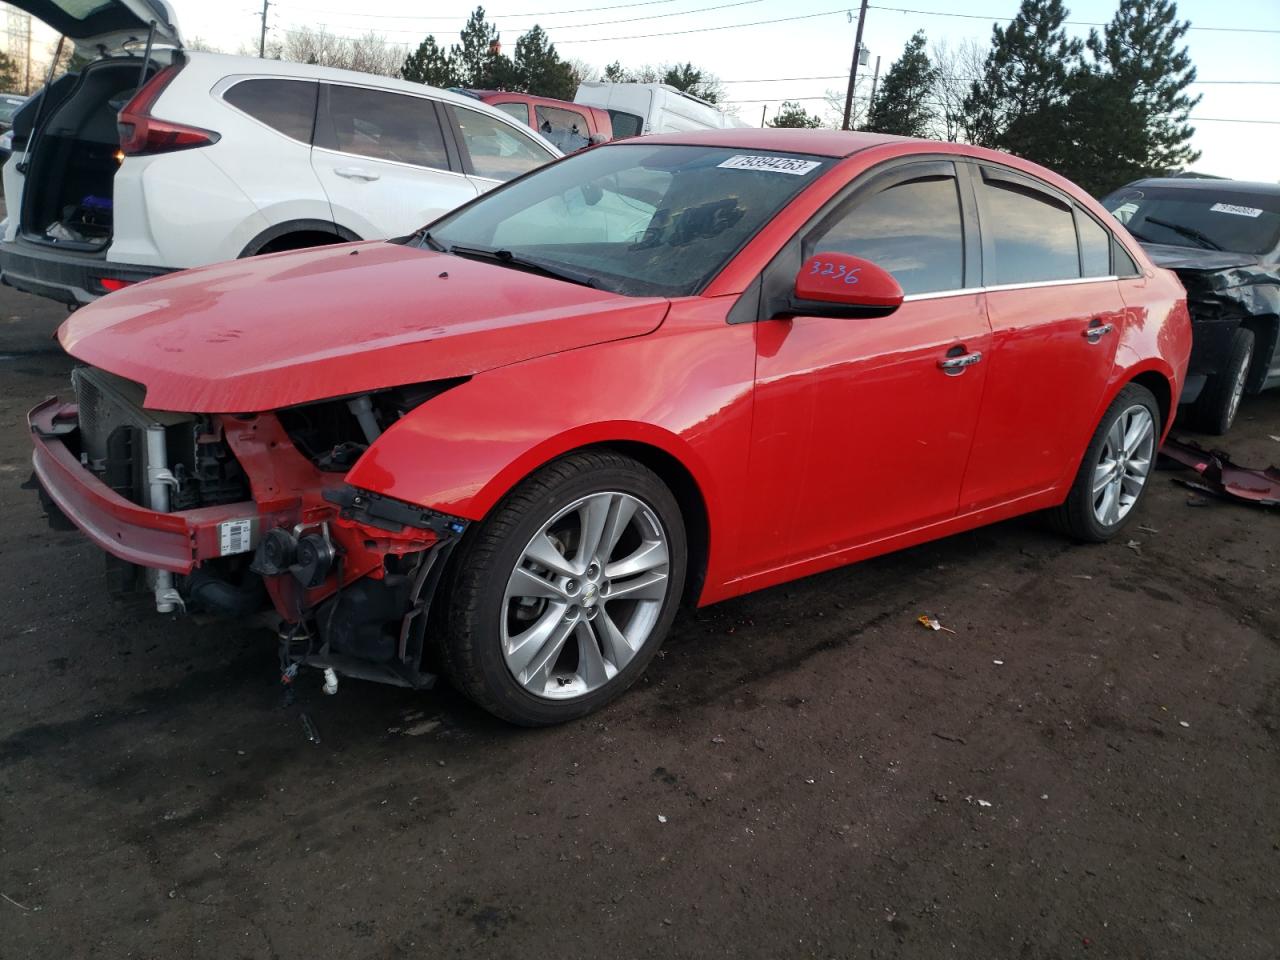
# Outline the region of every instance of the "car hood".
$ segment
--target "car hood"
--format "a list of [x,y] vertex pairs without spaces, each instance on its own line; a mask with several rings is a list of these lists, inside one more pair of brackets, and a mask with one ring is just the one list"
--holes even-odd
[[77,311],[59,330],[59,341],[74,358],[144,385],[148,409],[188,412],[256,412],[411,383],[466,376],[540,356],[648,333],[660,326],[669,305],[667,299],[626,297],[524,272],[393,243],[377,242],[340,245],[237,261],[176,273],[115,292]]
[[1144,242],[1142,246],[1155,264],[1164,268],[1176,270],[1186,269],[1201,271],[1215,271],[1260,264],[1260,256],[1249,254]]

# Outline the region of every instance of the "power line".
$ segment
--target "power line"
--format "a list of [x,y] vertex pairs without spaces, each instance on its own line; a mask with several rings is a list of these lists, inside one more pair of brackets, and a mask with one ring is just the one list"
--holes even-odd
[[[991,16],[943,11],[891,7],[887,6],[871,5],[873,9],[910,14],[982,20],[987,20],[992,22],[1010,20],[1008,16]],[[1205,31],[1243,33],[1280,34],[1280,29],[1264,29],[1240,27],[1192,26],[1188,29],[1195,31]],[[1064,24],[1076,26],[1105,27],[1108,23],[1098,22],[1064,20]]]
[[[553,25],[543,29],[549,30],[567,30],[610,25],[696,14],[711,11],[756,4],[764,0],[731,0],[733,1],[684,11],[672,12],[589,23]],[[397,28],[378,31],[379,35],[392,34],[408,34],[415,37],[423,37],[422,29],[406,28]],[[349,25],[341,25],[345,30]]]
[[[717,81],[722,84],[739,83],[764,83],[790,81],[804,81],[846,79],[846,74],[802,77],[762,78],[724,80]],[[1280,80],[1194,80],[1191,85],[1280,85]],[[972,77],[946,77],[941,79],[960,82],[972,82],[985,83],[984,78]]]
[[[495,14],[486,12],[486,18],[524,18],[594,12],[635,7],[641,7],[676,2],[676,0],[644,0],[637,2],[565,10],[528,13],[511,13]],[[434,16],[361,13],[357,15],[362,19],[392,19],[422,21],[457,21],[465,18],[461,16]],[[350,10],[317,10],[308,6],[286,4],[277,5],[306,12],[309,16],[320,15],[353,15]]]

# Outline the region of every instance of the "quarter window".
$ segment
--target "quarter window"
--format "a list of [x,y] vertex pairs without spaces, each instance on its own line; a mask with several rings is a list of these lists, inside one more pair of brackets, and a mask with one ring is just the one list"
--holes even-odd
[[1076,216],[1080,239],[1080,252],[1083,277],[1103,277],[1111,275],[1110,256],[1111,234],[1083,211],[1078,211]]
[[1080,278],[1081,272],[1074,220],[1070,209],[1036,190],[1005,182],[988,181],[979,185],[984,199],[982,229],[985,236],[991,237],[993,264],[986,267],[987,283],[996,285],[1039,282]]
[[538,131],[566,154],[574,152],[588,146],[590,142],[588,125],[585,116],[578,112],[566,109],[537,105],[535,109]]
[[464,146],[470,157],[473,170],[476,176],[505,181],[511,179],[550,161],[553,157],[543,148],[514,128],[496,118],[466,108],[455,108],[459,132]]
[[433,101],[424,98],[340,85],[329,85],[329,128],[317,141],[320,146],[365,157],[445,170],[449,168],[442,132]]
[[956,181],[953,177],[934,177],[900,183],[855,203],[833,223],[822,228],[805,253],[840,252],[866,259],[889,271],[898,281],[905,294],[917,294],[962,288],[964,284],[963,230]]
[[275,130],[303,143],[311,144],[315,116],[318,87],[318,83],[286,79],[262,79],[243,80],[226,91],[223,100]]
[[495,103],[491,105],[497,109],[511,116],[519,122],[525,125],[530,125],[530,115],[528,105],[524,103],[516,102],[509,102],[505,103]]

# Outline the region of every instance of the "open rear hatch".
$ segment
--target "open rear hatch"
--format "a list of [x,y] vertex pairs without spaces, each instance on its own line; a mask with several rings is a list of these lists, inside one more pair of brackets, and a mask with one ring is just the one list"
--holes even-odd
[[20,0],[15,4],[64,34],[81,57],[91,61],[81,71],[63,76],[34,96],[15,124],[15,149],[25,153],[17,171],[22,174],[20,204],[8,196],[10,210],[18,214],[19,231],[24,240],[82,254],[99,253],[111,243],[114,218],[113,181],[121,159],[117,116],[141,86],[174,57],[181,41],[172,12],[162,0]]
[[172,10],[164,0],[11,0],[9,5],[26,11],[72,41],[81,56],[91,60],[122,51],[129,44],[146,43],[154,24],[154,43],[168,46],[181,46],[181,39]]

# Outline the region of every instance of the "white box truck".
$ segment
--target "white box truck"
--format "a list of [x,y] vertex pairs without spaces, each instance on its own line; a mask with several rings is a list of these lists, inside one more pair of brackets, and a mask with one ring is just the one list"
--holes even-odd
[[665,84],[651,83],[614,83],[598,81],[580,83],[575,96],[575,102],[606,110],[610,115],[615,139],[651,134],[748,126],[737,118],[722,111],[714,104]]

